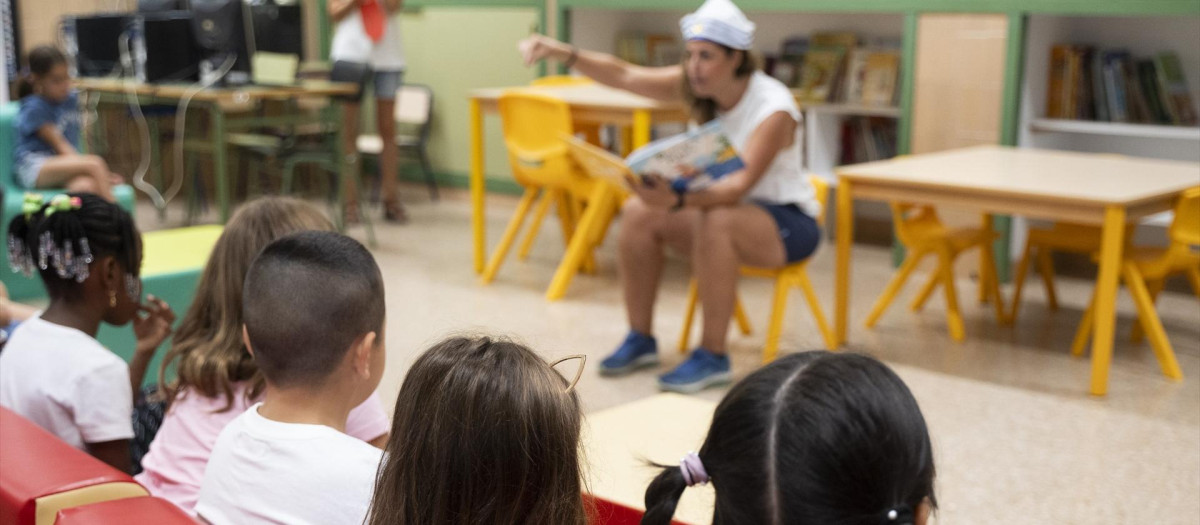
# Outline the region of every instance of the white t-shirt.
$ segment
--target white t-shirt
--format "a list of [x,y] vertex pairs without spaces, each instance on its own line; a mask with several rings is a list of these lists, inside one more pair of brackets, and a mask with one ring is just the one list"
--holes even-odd
[[206,468],[196,509],[198,515],[214,525],[273,523],[295,525],[362,525],[372,498],[376,473],[382,457],[382,451],[360,440],[323,425],[284,423],[268,419],[259,414],[260,403],[254,405],[227,425],[218,438]]
[[718,113],[724,133],[740,153],[745,151],[747,142],[756,129],[770,116],[779,112],[787,113],[796,123],[795,136],[791,145],[778,153],[770,166],[747,195],[748,200],[777,204],[796,204],[807,214],[816,218],[820,213],[820,204],[816,199],[814,190],[803,174],[801,162],[801,145],[803,141],[803,120],[792,93],[784,84],[760,71],[755,71],[741,100],[728,112]]
[[93,338],[78,330],[42,320],[40,314],[20,324],[0,354],[0,404],[38,425],[80,450],[86,450],[85,443],[99,443],[133,438],[132,419],[133,400],[127,364]]
[[384,35],[379,42],[373,42],[367,34],[362,19],[361,11],[354,7],[347,16],[337,24],[332,43],[330,56],[331,60],[345,60],[369,64],[376,71],[403,71],[406,65],[402,47],[398,17],[393,14],[387,16]]

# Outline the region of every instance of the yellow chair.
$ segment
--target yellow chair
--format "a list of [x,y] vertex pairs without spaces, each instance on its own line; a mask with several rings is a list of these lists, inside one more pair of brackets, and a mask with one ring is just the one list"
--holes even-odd
[[1045,287],[1048,307],[1052,310],[1058,310],[1057,295],[1054,282],[1054,270],[1051,255],[1054,251],[1086,254],[1091,255],[1099,252],[1101,240],[1101,228],[1097,226],[1062,223],[1054,223],[1051,228],[1034,228],[1029,230],[1022,256],[1015,272],[1011,311],[1008,315],[1009,319],[1017,319],[1023,286],[1031,262],[1035,259]]
[[[1135,247],[1125,250],[1121,266],[1121,279],[1129,290],[1137,307],[1139,323],[1146,334],[1163,372],[1168,378],[1176,380],[1182,379],[1182,373],[1155,307],[1155,299],[1166,278],[1182,273],[1187,275],[1195,291],[1200,289],[1200,254],[1196,251],[1200,244],[1200,186],[1185,191],[1176,204],[1174,219],[1168,231],[1170,243],[1166,248]],[[1072,345],[1072,354],[1078,356],[1082,355],[1095,321],[1095,293],[1079,326]]]
[[907,254],[901,266],[875,304],[866,321],[867,328],[873,327],[922,259],[928,255],[937,255],[938,266],[911,305],[912,311],[919,311],[939,284],[943,287],[946,300],[947,322],[950,335],[956,341],[963,341],[965,334],[954,283],[953,265],[958,255],[969,249],[979,247],[983,264],[980,278],[984,287],[983,298],[993,300],[997,320],[1003,324],[1006,320],[1002,299],[1000,295],[992,248],[996,234],[988,228],[948,228],[940,221],[933,206],[918,206],[895,202],[890,204],[897,238],[906,249]]
[[[789,290],[797,287],[801,289],[812,312],[818,328],[821,332],[828,349],[832,350],[838,347],[834,334],[827,323],[806,270],[810,258],[778,268],[772,269],[764,268],[742,267],[740,271],[743,276],[775,279],[774,295],[766,342],[763,352],[763,360],[764,364],[772,361],[777,355]],[[690,281],[687,307],[679,347],[680,352],[687,352],[692,324],[698,300],[698,290],[695,278]],[[819,177],[810,175],[809,179],[815,190],[817,199],[821,205],[821,214],[818,221],[823,227],[829,190],[827,181]],[[750,327],[739,300],[735,307],[735,319],[744,333],[749,335]]]
[[526,188],[517,209],[484,271],[480,281],[486,284],[493,280],[539,194],[546,191],[560,192],[564,199],[585,202],[587,207],[571,230],[567,252],[547,293],[547,299],[554,300],[561,298],[571,278],[579,269],[611,220],[615,193],[612,185],[599,182],[580,171],[570,157],[560,134],[573,135],[573,127],[569,106],[559,99],[530,93],[510,92],[501,96],[498,103],[506,143],[515,180]]

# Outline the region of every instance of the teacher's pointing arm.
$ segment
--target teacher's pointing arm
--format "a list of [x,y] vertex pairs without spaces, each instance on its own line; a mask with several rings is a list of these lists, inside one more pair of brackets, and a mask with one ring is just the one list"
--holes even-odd
[[665,101],[681,100],[683,94],[682,88],[683,76],[682,66],[650,67],[638,66],[619,59],[613,55],[579,49],[573,46],[536,33],[521,41],[518,46],[526,65],[529,66],[541,60],[550,59],[563,63],[602,84],[654,99]]

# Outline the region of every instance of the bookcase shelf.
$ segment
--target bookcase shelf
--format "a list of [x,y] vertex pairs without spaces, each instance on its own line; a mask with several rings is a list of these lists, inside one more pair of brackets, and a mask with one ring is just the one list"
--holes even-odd
[[1200,127],[1120,123],[1042,118],[1031,120],[1029,127],[1032,132],[1048,132],[1148,138],[1170,139],[1193,142],[1200,142]]
[[[801,105],[801,111],[808,113],[815,113],[846,116],[880,117],[887,118],[899,118],[901,115],[901,108],[892,106],[874,106],[855,104],[832,103],[834,104]],[[795,93],[799,90],[792,90]]]

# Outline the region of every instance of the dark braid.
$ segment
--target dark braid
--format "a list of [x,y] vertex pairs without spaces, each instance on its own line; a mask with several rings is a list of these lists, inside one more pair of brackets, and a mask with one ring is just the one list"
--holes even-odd
[[114,257],[122,266],[127,275],[126,290],[132,297],[141,265],[141,239],[130,214],[116,204],[89,193],[69,193],[67,197],[78,200],[79,208],[55,209],[52,200],[48,199],[29,214],[21,213],[9,224],[8,247],[10,263],[16,271],[24,272],[28,277],[37,270],[51,299],[75,299],[80,296],[83,283],[90,274],[89,264],[103,257]]

